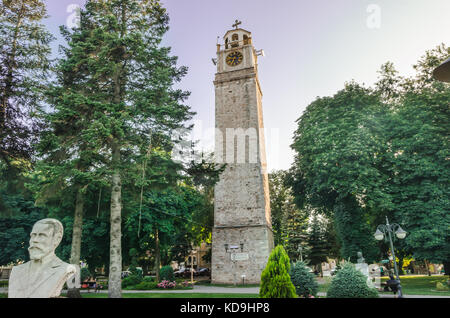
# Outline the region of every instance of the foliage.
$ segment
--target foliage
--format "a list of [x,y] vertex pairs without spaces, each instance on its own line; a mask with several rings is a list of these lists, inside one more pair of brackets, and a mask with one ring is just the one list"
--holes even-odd
[[31,160],[34,152],[34,148],[39,136],[39,132],[42,128],[42,121],[37,114],[43,105],[43,94],[50,74],[51,62],[49,58],[51,52],[50,43],[53,37],[40,22],[46,17],[46,10],[44,1],[38,0],[25,0],[21,1],[3,0],[0,11],[0,88],[0,158],[9,166],[14,163],[22,166],[27,160]]
[[319,288],[318,283],[316,282],[314,274],[311,273],[305,263],[299,261],[294,264],[291,269],[290,274],[291,280],[296,290],[296,294],[305,298],[312,296],[316,296]]
[[177,285],[175,281],[172,281],[164,280],[157,284],[158,289],[159,288],[164,289],[174,289],[176,286]]
[[374,288],[370,288],[367,284],[367,277],[355,268],[353,264],[349,263],[345,263],[342,267],[336,274],[333,278],[327,293],[327,298],[374,298],[378,297],[378,291]]
[[333,216],[336,226],[336,230],[342,246],[341,255],[346,258],[355,258],[357,251],[361,250],[370,261],[377,258],[375,247],[367,221],[366,212],[360,207],[358,202],[381,209],[389,203],[378,186],[383,186],[385,178],[377,170],[377,154],[384,145],[371,136],[378,125],[374,120],[381,111],[381,102],[370,91],[354,83],[349,83],[333,97],[320,98],[313,102],[298,121],[298,128],[295,134],[293,148],[297,153],[291,172],[290,183],[297,203],[300,208],[311,206]]
[[[121,234],[123,191],[128,186],[137,186],[132,182],[142,175],[141,186],[148,185],[145,179],[145,173],[141,173],[146,164],[147,154],[152,151],[153,140],[167,152],[172,151],[171,133],[176,129],[185,128],[185,122],[194,115],[183,102],[189,94],[171,87],[187,73],[186,67],[176,67],[177,57],[170,57],[170,49],[161,46],[162,37],[168,29],[168,15],[157,0],[112,0],[108,1],[88,1],[81,11],[80,27],[70,30],[62,27],[62,32],[68,43],[58,66],[58,83],[49,92],[51,103],[56,110],[51,114],[53,126],[48,139],[50,145],[59,129],[63,130],[69,145],[63,152],[62,160],[74,157],[65,155],[73,152],[77,155],[72,164],[79,172],[81,187],[87,184],[82,182],[89,178],[102,183],[104,176],[111,192],[110,221],[110,268],[109,293],[112,298],[120,297],[120,274],[122,266],[122,249]],[[159,178],[164,181],[165,174]]]
[[[136,274],[132,274],[122,279],[122,288],[126,288],[132,286],[138,285],[139,284],[143,281],[143,277],[140,275]],[[148,283],[147,281],[146,283]]]
[[327,256],[328,252],[327,247],[327,243],[325,240],[325,224],[316,213],[314,213],[311,220],[307,241],[309,248],[307,256],[309,264],[316,266],[316,268],[318,265],[321,272],[321,263],[327,261]]
[[291,189],[286,183],[288,176],[288,171],[278,170],[269,174],[270,199],[272,222],[272,228],[274,232],[274,245],[283,245],[290,258],[300,259],[299,248],[301,245],[306,251],[306,247],[302,244],[306,239],[306,235],[308,223],[308,217],[305,210],[299,210],[295,204]]
[[[142,209],[142,214],[137,210],[129,215],[125,223],[124,230],[128,243],[136,247],[140,255],[144,255],[147,250],[155,250],[155,230],[158,229],[158,234],[161,245],[161,254],[168,256],[164,261],[166,264],[173,260],[182,259],[184,250],[187,256],[190,244],[192,215],[196,209],[202,205],[202,196],[193,187],[181,186],[168,188],[164,190],[154,190],[144,193]],[[184,243],[182,251],[176,249],[176,248],[180,243]],[[137,230],[140,222],[141,226],[140,235],[137,235]]]
[[83,267],[82,269],[81,267],[80,274],[80,281],[83,282],[87,279],[90,279],[88,278],[92,277],[92,273],[90,271],[87,267]]
[[155,282],[155,281],[154,277],[149,276],[145,276],[144,278],[143,276],[143,282]]
[[135,285],[131,286],[130,287],[126,289],[139,290],[150,290],[157,289],[158,283],[153,281],[154,282],[151,282],[143,281]]
[[442,44],[424,55],[414,67],[417,73],[416,77],[404,78],[398,76],[391,62],[382,66],[379,79],[374,88],[365,88],[353,82],[346,84],[344,88],[333,96],[320,98],[310,104],[299,120],[292,147],[297,152],[289,182],[292,187],[297,205],[301,208],[309,205],[322,211],[334,220],[334,227],[341,246],[341,258],[356,260],[356,253],[361,250],[368,262],[376,261],[389,250],[386,244],[378,243],[380,254],[371,235],[379,224],[383,223],[387,214],[391,222],[398,222],[408,232],[407,239],[394,243],[401,255],[438,262],[447,263],[450,256],[450,236],[447,230],[450,225],[449,205],[447,192],[449,175],[448,148],[448,133],[450,89],[448,84],[435,81],[432,76],[432,70],[450,54],[450,49]]
[[[45,218],[47,211],[34,206],[34,202],[26,199],[23,195],[19,194],[14,195],[0,189],[0,196],[5,207],[14,213],[14,217],[4,217],[0,218],[0,244],[1,248],[0,259],[0,265],[6,265],[12,263],[16,263],[20,261],[28,261],[29,259],[28,249],[31,230],[34,223],[41,219]],[[58,248],[57,253],[62,249]]]
[[260,298],[296,298],[295,288],[291,281],[289,274],[290,266],[289,257],[282,246],[279,245],[273,249],[270,255],[266,266],[261,275],[260,294],[259,292]]
[[160,279],[164,281],[165,280],[170,281],[174,281],[175,279],[173,268],[169,265],[165,265],[167,266],[163,266],[160,270]]
[[438,282],[436,284],[436,290],[439,291],[448,291],[449,289],[448,283],[447,285],[442,284],[444,283]]

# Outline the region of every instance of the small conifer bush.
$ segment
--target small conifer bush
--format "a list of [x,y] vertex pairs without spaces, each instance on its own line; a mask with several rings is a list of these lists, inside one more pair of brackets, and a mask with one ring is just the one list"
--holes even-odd
[[299,261],[292,266],[290,274],[291,280],[296,290],[296,294],[301,297],[309,298],[311,296],[316,296],[318,291],[318,283],[316,282],[314,274],[312,274],[307,266],[304,262]]
[[367,277],[355,268],[353,264],[347,262],[336,274],[332,280],[329,288],[327,292],[327,298],[378,298],[378,291],[374,288],[370,288],[367,283]]
[[266,267],[261,274],[260,295],[259,293],[260,298],[296,298],[295,288],[291,281],[289,273],[290,269],[290,262],[287,254],[282,246],[276,246],[270,254]]

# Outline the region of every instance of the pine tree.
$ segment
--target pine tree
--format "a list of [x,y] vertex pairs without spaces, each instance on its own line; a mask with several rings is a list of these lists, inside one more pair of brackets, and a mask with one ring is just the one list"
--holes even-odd
[[296,298],[296,293],[295,288],[291,281],[289,273],[290,269],[290,260],[283,247],[279,245],[272,250],[267,264],[261,275],[260,294],[259,293],[260,298]]
[[53,38],[39,22],[47,16],[44,2],[40,0],[2,0],[0,11],[0,139],[0,158],[9,166],[23,160],[31,160],[34,151],[33,146],[36,142],[43,124],[37,115],[42,105],[42,94],[48,79],[51,64],[49,57],[51,50],[49,44]]
[[157,0],[91,0],[86,3],[85,9],[81,11],[81,19],[80,28],[65,32],[69,46],[65,51],[64,74],[68,75],[64,80],[70,84],[65,93],[55,97],[62,99],[61,114],[65,113],[64,120],[60,123],[61,129],[77,127],[72,136],[78,150],[72,153],[83,161],[100,163],[101,176],[109,176],[111,191],[109,297],[121,297],[121,283],[122,255],[121,250],[122,186],[139,177],[133,167],[143,163],[154,136],[159,137],[170,152],[171,146],[170,135],[173,130],[184,127],[184,122],[191,118],[193,114],[182,102],[188,97],[188,93],[172,89],[173,84],[181,79],[187,71],[185,67],[176,68],[176,58],[169,56],[171,50],[160,46],[162,37],[168,28],[168,16]]
[[322,273],[321,263],[327,261],[327,244],[325,240],[324,224],[318,215],[314,212],[312,219],[311,218],[310,230],[308,234],[308,238],[307,242],[309,247],[308,256],[308,260],[311,265],[314,265],[319,272]]
[[308,224],[308,218],[306,212],[297,208],[295,204],[291,189],[286,183],[288,176],[288,171],[279,170],[271,173],[269,176],[270,195],[272,219],[272,226],[274,233],[274,239],[275,245],[283,245],[290,258],[300,259],[299,247],[305,245],[306,237],[306,232]]

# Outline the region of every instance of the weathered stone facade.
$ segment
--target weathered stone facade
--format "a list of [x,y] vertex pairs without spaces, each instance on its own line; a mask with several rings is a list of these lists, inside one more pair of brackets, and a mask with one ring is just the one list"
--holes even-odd
[[[222,50],[218,47],[217,72],[215,80],[216,111],[216,140],[215,155],[218,163],[226,163],[227,167],[215,188],[215,201],[214,224],[212,243],[212,283],[227,283],[242,282],[242,275],[245,275],[245,283],[259,283],[261,273],[265,266],[273,246],[268,181],[266,169],[265,143],[263,130],[262,95],[257,72],[257,54],[252,44],[250,32],[240,29],[227,32],[224,41],[230,45]],[[227,54],[238,50],[243,56],[243,62],[232,67],[225,62]],[[239,39],[238,45],[232,45],[231,38],[235,33]],[[231,253],[237,253],[238,260],[232,261]],[[247,37],[243,42],[243,34]]]

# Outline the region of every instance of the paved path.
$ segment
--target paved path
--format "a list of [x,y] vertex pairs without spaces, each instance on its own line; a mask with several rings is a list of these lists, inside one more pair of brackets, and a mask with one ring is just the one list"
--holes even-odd
[[[259,287],[227,287],[205,286],[194,286],[194,288],[190,290],[146,290],[148,291],[142,290],[122,290],[122,293],[192,293],[213,294],[226,294],[230,293],[237,294],[259,294]],[[106,290],[98,292],[106,293],[109,291]],[[81,292],[87,292],[86,290]]]
[[[142,290],[123,290],[122,293],[191,293],[214,294],[226,294],[230,293],[237,294],[259,294],[259,287],[228,287],[206,286],[194,286],[194,290],[150,290],[146,291]],[[450,298],[450,296],[420,295],[404,295],[404,298]],[[393,294],[380,294],[380,298],[395,298]],[[7,288],[0,288],[0,293],[7,293]],[[319,291],[318,295],[323,297],[327,294]],[[108,293],[107,289],[102,291],[98,291],[101,293]],[[82,293],[87,293],[87,291],[83,290]],[[93,293],[93,291],[90,292]]]

